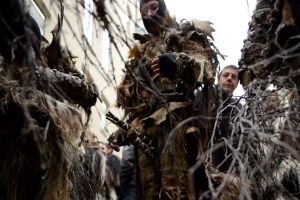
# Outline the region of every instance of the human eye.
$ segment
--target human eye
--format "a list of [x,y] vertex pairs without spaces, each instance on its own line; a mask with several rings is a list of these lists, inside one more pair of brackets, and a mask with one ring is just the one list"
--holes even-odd
[[230,75],[227,73],[223,73],[223,77],[228,77]]
[[157,9],[159,6],[159,4],[155,4],[157,3],[153,4],[151,8],[153,9]]

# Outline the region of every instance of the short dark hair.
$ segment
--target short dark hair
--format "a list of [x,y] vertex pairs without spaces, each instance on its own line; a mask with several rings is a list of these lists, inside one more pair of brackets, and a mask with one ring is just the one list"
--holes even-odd
[[227,68],[233,69],[238,71],[238,67],[234,65],[229,65],[225,66],[219,73],[217,77],[218,79],[218,82],[224,69],[229,69]]

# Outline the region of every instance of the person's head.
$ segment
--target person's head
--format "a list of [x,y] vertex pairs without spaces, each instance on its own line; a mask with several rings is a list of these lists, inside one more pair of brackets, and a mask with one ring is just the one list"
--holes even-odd
[[218,75],[218,83],[220,87],[224,90],[230,95],[232,95],[234,90],[235,90],[238,84],[238,69],[236,66],[232,65],[227,65],[229,66],[224,67]]
[[113,150],[111,146],[108,144],[106,144],[106,156],[112,155],[113,154]]
[[104,155],[108,156],[112,154],[113,153],[113,149],[107,144],[103,142],[99,142],[99,148],[104,154]]
[[165,4],[164,0],[141,0],[140,3],[140,13],[145,27],[148,32],[154,35],[158,35],[162,29],[166,15],[168,15],[167,12],[166,4]]

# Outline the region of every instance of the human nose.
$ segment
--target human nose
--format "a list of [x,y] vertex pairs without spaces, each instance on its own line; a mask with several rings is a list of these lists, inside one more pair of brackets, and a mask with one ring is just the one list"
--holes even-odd
[[154,13],[155,12],[151,9],[148,9],[148,16],[152,16]]
[[228,76],[227,77],[227,81],[232,82],[233,81],[233,77],[230,75]]

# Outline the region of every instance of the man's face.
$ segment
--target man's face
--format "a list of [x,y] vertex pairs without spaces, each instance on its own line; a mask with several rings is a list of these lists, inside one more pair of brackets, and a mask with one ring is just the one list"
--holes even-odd
[[112,154],[113,153],[113,149],[109,146],[106,144],[100,143],[99,146],[99,148],[104,154],[105,155],[107,156]]
[[161,22],[162,20],[162,16],[160,16],[159,11],[159,7],[160,5],[158,1],[156,0],[148,0],[141,4],[140,11],[145,27],[149,33],[156,35],[159,34]]
[[101,143],[99,143],[99,149],[106,155],[107,152],[107,148],[105,144]]
[[141,15],[143,19],[150,19],[157,14],[157,13],[159,9],[159,2],[156,0],[150,0],[146,2],[147,3],[142,4],[140,9]]
[[235,90],[238,84],[238,71],[234,69],[230,68],[226,68],[225,70],[224,68],[220,76],[219,80],[219,84],[221,88],[225,90],[225,91],[229,93],[229,95],[232,95],[234,90]]

